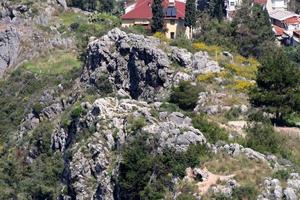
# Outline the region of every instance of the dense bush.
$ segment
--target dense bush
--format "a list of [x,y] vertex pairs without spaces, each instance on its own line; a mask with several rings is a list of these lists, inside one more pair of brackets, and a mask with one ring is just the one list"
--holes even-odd
[[227,132],[223,129],[219,127],[219,125],[214,122],[211,122],[206,119],[204,115],[194,115],[193,117],[192,115],[192,120],[193,126],[201,131],[206,138],[210,143],[216,143],[216,142],[221,140],[224,141],[228,141],[228,136]]
[[186,110],[193,110],[196,106],[198,99],[198,95],[201,90],[203,89],[196,85],[197,86],[192,85],[190,82],[186,81],[181,81],[178,86],[173,88],[173,91],[170,97],[170,102],[178,105],[181,109]]
[[172,176],[178,176],[182,178],[185,174],[185,169],[188,167],[194,167],[200,164],[201,159],[203,159],[210,154],[209,153],[204,146],[198,145],[190,146],[187,152],[181,152],[183,153],[176,152],[172,149],[166,149],[160,154],[155,153],[156,143],[155,145],[155,140],[150,140],[145,133],[136,135],[136,139],[127,145],[123,152],[123,159],[120,165],[120,173],[118,177],[117,184],[120,190],[120,199],[159,199],[163,197],[165,191],[169,189],[172,185],[171,180]]
[[43,106],[39,103],[37,103],[33,105],[33,112],[36,116],[40,116],[39,115],[41,112],[43,108]]
[[299,69],[294,66],[282,51],[276,51],[266,56],[262,62],[262,66],[259,68],[256,80],[257,86],[251,90],[250,97],[251,102],[254,106],[259,108],[266,112],[274,115],[274,122],[278,124],[285,124],[284,118],[288,115],[295,112],[300,112],[299,107],[300,103],[299,92],[300,85],[300,81],[299,77],[300,73]]
[[80,106],[76,106],[71,112],[71,116],[70,114],[71,118],[75,119],[78,118],[83,114],[84,114],[85,110],[79,105]]
[[278,153],[282,153],[283,150],[284,152],[283,144],[284,146],[284,138],[274,131],[273,127],[269,124],[257,123],[252,123],[247,129],[247,134],[245,140],[245,146],[253,149],[263,153],[271,153],[275,154]]
[[243,199],[252,200],[256,200],[257,198],[258,192],[256,188],[254,186],[250,185],[244,185],[246,186],[241,186],[234,189],[232,195],[232,199],[237,200]]

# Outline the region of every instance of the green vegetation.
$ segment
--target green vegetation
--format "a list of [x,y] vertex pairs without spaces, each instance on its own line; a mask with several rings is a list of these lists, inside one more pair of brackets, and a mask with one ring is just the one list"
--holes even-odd
[[0,171],[0,199],[56,199],[61,191],[61,181],[64,165],[61,154],[52,152],[51,141],[51,135],[53,131],[53,126],[50,122],[44,121],[39,124],[35,129],[25,135],[23,139],[18,143],[15,139],[19,126],[27,113],[32,112],[38,117],[44,106],[39,103],[39,99],[44,90],[55,87],[60,84],[62,84],[65,92],[69,90],[80,69],[81,63],[75,55],[61,51],[56,51],[49,55],[44,56],[25,63],[13,72],[4,80],[0,84],[0,133],[1,137],[0,144],[1,148]]
[[80,106],[77,106],[72,110],[70,116],[72,117],[70,118],[76,119],[80,117],[80,116],[84,114],[85,110],[79,105]]
[[24,64],[24,68],[29,71],[36,74],[55,75],[62,75],[72,70],[79,70],[81,67],[82,63],[78,60],[76,55],[59,51],[55,52],[48,56],[38,58]]
[[208,142],[212,143],[216,143],[218,141],[228,141],[228,136],[227,132],[224,129],[220,128],[218,124],[214,122],[211,122],[206,119],[204,115],[198,115],[200,114],[192,116],[192,120],[193,126],[201,131],[208,141]]
[[160,32],[164,32],[164,13],[163,9],[162,0],[154,0],[152,4],[152,11],[153,15],[152,19],[151,28],[152,33]]
[[232,22],[223,20],[224,13],[223,2],[219,0],[214,0],[209,3],[208,14],[205,11],[200,14],[198,27],[201,27],[201,31],[195,35],[195,39],[210,45],[216,45],[221,46],[233,52],[237,52],[242,55],[247,57],[252,56],[259,57],[263,56],[264,52],[268,52],[269,50],[274,48],[274,36],[267,12],[262,6],[255,4],[252,6],[252,2],[248,0],[243,1],[241,8],[237,10]]
[[258,122],[258,123],[251,124],[247,129],[247,134],[245,140],[245,146],[253,149],[263,153],[271,153],[276,154],[287,155],[286,149],[284,146],[284,138],[274,131],[272,125],[268,124],[263,124]]
[[123,160],[120,166],[120,173],[118,177],[118,185],[120,188],[120,199],[147,199],[153,197],[160,199],[164,194],[172,185],[171,180],[172,176],[178,176],[182,178],[184,176],[186,167],[194,167],[200,164],[200,161],[204,160],[209,154],[205,147],[197,145],[190,146],[187,152],[182,153],[176,152],[171,149],[166,149],[160,154],[154,153],[155,148],[155,141],[148,138],[147,133],[136,134],[135,139],[127,145],[123,152]]
[[190,27],[190,28],[195,26],[196,22],[196,10],[195,1],[193,0],[187,0],[186,3],[185,20],[184,24],[186,27]]
[[252,90],[250,94],[251,102],[254,106],[259,107],[264,111],[273,114],[274,116],[275,123],[281,124],[285,123],[284,121],[284,117],[295,112],[300,112],[300,78],[300,70],[293,65],[282,51],[276,51],[266,57],[262,62],[262,66],[259,68],[257,76],[257,86]]
[[208,12],[210,15],[211,16],[218,19],[218,20],[222,20],[225,15],[225,5],[223,1],[221,0],[211,0],[210,3],[209,1]]
[[247,186],[242,186],[237,188],[233,190],[232,199],[236,199],[237,200],[242,199],[255,200],[257,199],[257,195],[260,193],[258,191],[254,186],[250,185],[245,185]]
[[67,4],[70,6],[76,7],[80,8],[84,10],[91,11],[109,12],[112,12],[114,9],[114,5],[115,7],[116,1],[114,0],[83,0],[67,0]]
[[[52,153],[51,146],[51,136],[53,129],[52,123],[47,122],[43,122],[28,136],[29,146],[28,150],[18,146],[11,149],[8,153],[1,157],[0,164],[1,171],[0,172],[1,179],[0,184],[0,199],[11,199],[15,198],[20,199],[57,199],[61,189],[60,180],[62,176],[64,165],[61,155],[58,153]],[[31,152],[31,156],[36,157],[30,163],[27,161],[30,148],[36,150]]]
[[196,104],[198,100],[198,95],[201,90],[202,92],[202,88],[201,87],[192,85],[190,82],[186,81],[183,81],[179,83],[178,87],[174,87],[173,90],[173,91],[170,97],[170,102],[178,105],[179,107],[180,108],[184,110],[193,110],[196,106]]

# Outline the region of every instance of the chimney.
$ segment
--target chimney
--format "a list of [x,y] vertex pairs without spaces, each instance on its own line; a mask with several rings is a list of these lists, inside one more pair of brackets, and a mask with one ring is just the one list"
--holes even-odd
[[175,7],[175,0],[169,0],[168,8],[169,7]]

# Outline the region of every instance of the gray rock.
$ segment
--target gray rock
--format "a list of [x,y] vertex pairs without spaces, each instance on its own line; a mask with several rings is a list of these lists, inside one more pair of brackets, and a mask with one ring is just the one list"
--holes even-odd
[[62,112],[64,108],[63,107],[60,103],[55,103],[47,107],[42,110],[40,116],[43,118],[44,117],[48,119],[52,119]]
[[4,72],[10,67],[16,64],[20,49],[20,36],[17,30],[11,27],[10,27],[0,33],[0,77],[3,76]]
[[57,0],[58,4],[60,4],[64,9],[65,10],[69,9],[68,8],[67,4],[65,0]]
[[192,64],[192,54],[185,49],[180,48],[176,47],[171,47],[171,55],[170,55],[173,60],[175,61],[180,65],[184,67],[188,66]]
[[284,198],[287,200],[298,200],[298,198],[294,190],[294,189],[288,187],[288,188],[285,189],[283,193],[284,193]]
[[193,171],[194,177],[195,175],[196,180],[204,181],[207,180],[209,175],[208,172],[203,170],[199,168],[194,168]]
[[157,46],[160,44],[158,40],[151,37],[145,37],[140,35],[128,34],[117,28],[108,32],[108,34],[90,43],[87,49],[87,63],[81,77],[83,82],[87,83],[89,85],[94,85],[104,74],[108,74],[108,78],[115,87],[116,90],[122,89],[123,91],[127,91],[132,98],[137,99],[142,99],[150,101],[160,99],[167,95],[165,88],[170,86],[171,76],[168,71],[169,63],[168,56]]

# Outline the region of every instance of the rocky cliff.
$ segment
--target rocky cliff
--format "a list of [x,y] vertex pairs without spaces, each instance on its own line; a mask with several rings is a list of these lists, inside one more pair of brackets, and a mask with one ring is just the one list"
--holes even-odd
[[[204,51],[196,51],[192,53],[185,49],[169,45],[156,38],[125,32],[116,27],[103,36],[88,43],[85,54],[85,62],[81,71],[73,73],[71,78],[61,71],[56,74],[51,74],[53,67],[48,71],[24,71],[26,82],[12,87],[17,88],[18,92],[0,88],[5,96],[23,95],[19,102],[3,103],[4,107],[3,116],[10,116],[0,120],[4,124],[14,116],[9,115],[20,104],[26,102],[24,115],[15,129],[5,134],[3,156],[0,166],[11,175],[1,174],[0,197],[22,199],[95,199],[99,200],[124,199],[209,199],[288,199],[295,200],[299,198],[300,186],[300,177],[293,162],[280,156],[252,149],[244,141],[247,128],[255,127],[252,122],[247,124],[245,120],[250,110],[246,92],[238,92],[228,87],[228,77],[239,80],[247,80],[227,70],[225,65],[215,59],[233,64],[233,56],[226,52],[217,57]],[[4,70],[16,61],[20,46],[20,35],[12,28],[0,34],[0,68]],[[170,99],[182,82],[187,83],[186,91],[179,90],[177,98],[184,98],[184,104],[194,97],[194,108],[184,110]],[[234,118],[240,127],[229,126],[224,115]],[[52,49],[57,47],[48,40],[43,40],[37,35],[37,40],[41,40],[40,45],[47,43]],[[17,83],[23,71],[11,75]],[[212,77],[209,82],[202,85],[202,77]],[[49,77],[55,79],[42,89],[43,81],[49,81]],[[52,27],[55,33],[50,35],[63,37]],[[65,1],[57,1],[64,7]],[[48,57],[39,64],[49,61]],[[61,62],[67,68],[68,62]],[[66,49],[68,45],[58,45]],[[249,65],[245,62],[243,69]],[[30,69],[36,67],[31,63]]]
[[12,28],[12,27],[1,31],[1,26],[0,29],[0,74],[0,78],[8,68],[13,65],[16,64],[17,59],[20,52],[20,36],[16,29]]

